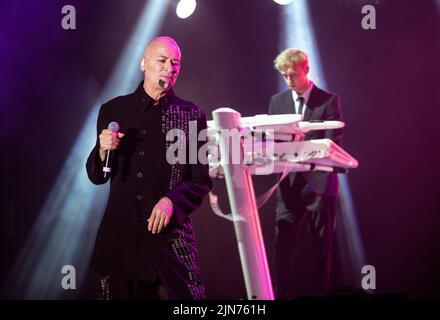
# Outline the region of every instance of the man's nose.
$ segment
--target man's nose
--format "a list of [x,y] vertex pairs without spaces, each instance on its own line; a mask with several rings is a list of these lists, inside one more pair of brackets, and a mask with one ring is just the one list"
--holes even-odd
[[175,66],[170,62],[172,61],[168,61],[165,65],[165,71],[167,72],[171,72],[175,73],[176,72],[175,70]]

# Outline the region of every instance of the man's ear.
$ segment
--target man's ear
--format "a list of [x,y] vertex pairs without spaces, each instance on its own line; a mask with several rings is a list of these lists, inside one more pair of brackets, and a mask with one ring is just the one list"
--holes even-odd
[[309,65],[306,65],[304,69],[306,74],[310,73],[309,72]]
[[141,71],[144,72],[145,70],[145,58],[144,56],[141,60],[140,67],[141,67]]

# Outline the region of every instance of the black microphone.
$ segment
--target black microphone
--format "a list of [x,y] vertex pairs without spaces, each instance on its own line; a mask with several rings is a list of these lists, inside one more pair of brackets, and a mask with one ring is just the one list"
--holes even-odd
[[161,79],[159,79],[159,84],[163,89],[167,89],[169,87],[169,83],[168,82]]
[[[107,150],[107,152],[105,160],[105,166],[103,167],[104,177],[105,179],[107,175],[107,173],[111,173],[110,161],[110,157],[111,155],[110,150]],[[118,123],[116,122],[112,122],[108,125],[108,129],[111,130],[115,131],[118,133],[120,129],[120,127]]]

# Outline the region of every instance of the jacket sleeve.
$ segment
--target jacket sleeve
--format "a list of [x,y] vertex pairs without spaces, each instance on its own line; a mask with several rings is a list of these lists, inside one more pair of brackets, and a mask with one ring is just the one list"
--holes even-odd
[[[344,121],[341,110],[340,100],[339,96],[333,95],[327,107],[325,113],[326,111],[325,120],[328,121],[326,120]],[[341,146],[342,144],[343,129],[339,129],[327,130],[325,132],[325,138],[327,138],[332,140],[337,144]]]
[[100,158],[99,153],[99,135],[104,128],[105,128],[106,118],[103,110],[105,105],[102,105],[99,111],[97,123],[97,137],[95,146],[90,153],[86,163],[86,168],[88,176],[91,182],[97,185],[106,183],[109,179],[110,175],[104,178],[104,174],[102,170],[103,166],[103,163]]
[[[174,215],[178,224],[182,223],[186,215],[190,214],[193,211],[200,206],[205,196],[212,188],[212,182],[209,173],[209,167],[207,163],[205,164],[201,163],[199,157],[197,157],[197,164],[188,164],[189,168],[185,180],[175,188],[169,191],[166,195],[173,203]],[[197,121],[197,135],[199,138],[199,132],[207,128],[206,117],[202,110],[202,115]],[[201,147],[207,142],[207,137],[203,140],[197,142],[197,156]]]

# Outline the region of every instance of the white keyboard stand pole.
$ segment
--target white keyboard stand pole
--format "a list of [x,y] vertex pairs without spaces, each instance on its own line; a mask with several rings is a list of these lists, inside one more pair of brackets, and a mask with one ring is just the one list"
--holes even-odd
[[[274,295],[272,285],[261,228],[257,206],[250,172],[243,164],[243,148],[240,143],[240,163],[236,164],[232,164],[232,150],[234,145],[232,135],[224,135],[219,138],[219,143],[221,155],[221,163],[223,168],[234,224],[247,295],[249,300],[274,300]],[[213,118],[218,131],[222,129],[239,129],[241,114],[232,109],[228,108],[221,108],[213,111]],[[230,141],[223,141],[224,136]]]

